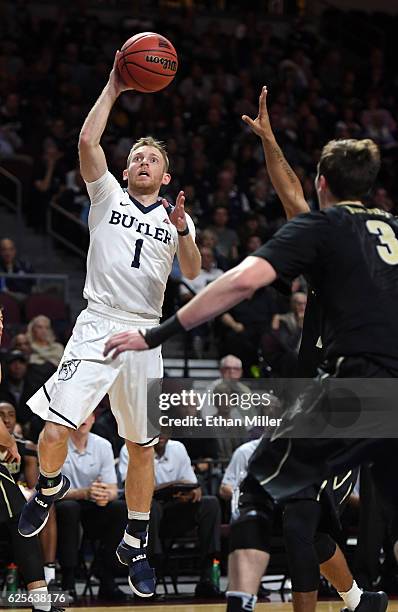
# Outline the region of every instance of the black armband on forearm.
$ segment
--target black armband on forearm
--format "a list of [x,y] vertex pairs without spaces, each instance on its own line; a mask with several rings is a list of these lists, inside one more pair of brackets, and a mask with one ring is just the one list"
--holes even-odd
[[144,338],[149,348],[154,348],[162,344],[166,340],[174,335],[186,330],[175,315],[165,321],[160,325],[150,329],[140,331]]

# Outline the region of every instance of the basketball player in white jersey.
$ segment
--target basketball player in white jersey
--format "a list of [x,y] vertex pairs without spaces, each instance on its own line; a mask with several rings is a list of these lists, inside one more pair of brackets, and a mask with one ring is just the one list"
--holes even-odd
[[104,343],[114,332],[128,330],[133,326],[150,328],[159,322],[167,278],[171,270],[173,258],[177,254],[182,274],[193,280],[201,270],[201,258],[194,241],[195,232],[192,220],[184,213],[184,194],[180,191],[174,210],[159,195],[160,187],[170,182],[167,153],[161,144],[150,137],[139,140],[131,149],[123,175],[128,189],[122,189],[114,176],[108,171],[105,155],[100,143],[111,110],[120,93],[127,89],[121,81],[117,68],[117,53],[108,83],[88,115],[81,130],[79,143],[80,167],[91,201],[89,218],[90,244],[87,261],[87,276],[83,293],[89,304],[79,316],[57,372],[28,402],[32,410],[46,421],[39,440],[40,475],[36,492],[24,508],[19,525],[20,534],[29,537],[37,534],[46,523],[51,504],[65,495],[69,488],[69,481],[60,472],[67,454],[70,428],[77,429],[108,392],[119,433],[125,439],[129,453],[129,467],[126,480],[126,498],[128,510],[128,522],[123,539],[117,550],[118,559],[129,567],[129,582],[134,594],[149,598],[155,590],[155,578],[146,558],[147,532],[154,483],[153,468],[153,447],[158,438],[148,436],[146,406],[147,378],[160,379],[163,373],[160,349],[144,353],[126,353],[116,362],[103,357]]

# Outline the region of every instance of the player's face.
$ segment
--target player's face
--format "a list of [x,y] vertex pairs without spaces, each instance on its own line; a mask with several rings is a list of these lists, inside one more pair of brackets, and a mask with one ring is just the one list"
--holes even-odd
[[165,163],[161,153],[157,148],[149,146],[144,146],[135,150],[130,159],[129,166],[125,172],[124,177],[128,179],[128,187],[135,193],[144,195],[158,192],[162,184],[167,184],[170,180],[170,175],[165,172]]
[[0,406],[0,418],[4,423],[9,433],[13,433],[15,427],[16,421],[16,415],[14,407],[6,403],[2,403]]

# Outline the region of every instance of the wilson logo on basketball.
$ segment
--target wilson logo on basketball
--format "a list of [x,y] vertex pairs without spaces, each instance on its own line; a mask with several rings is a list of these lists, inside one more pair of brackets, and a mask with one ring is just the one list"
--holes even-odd
[[161,58],[157,56],[150,55],[146,55],[146,61],[149,63],[161,64],[164,70],[171,70],[172,72],[176,72],[177,68],[177,61],[166,58]]

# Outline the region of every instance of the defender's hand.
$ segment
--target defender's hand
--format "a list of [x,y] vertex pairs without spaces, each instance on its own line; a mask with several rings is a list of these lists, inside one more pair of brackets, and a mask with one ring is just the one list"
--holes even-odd
[[120,354],[128,350],[146,350],[149,348],[142,335],[136,330],[124,332],[114,335],[106,342],[104,352],[105,358],[113,350],[112,359],[114,359]]
[[262,138],[272,135],[272,129],[270,123],[267,107],[266,100],[267,102],[267,88],[265,85],[262,89],[259,99],[259,107],[258,116],[254,120],[246,115],[242,115],[242,120],[250,127],[255,134]]
[[[185,202],[185,195],[183,191],[180,191],[178,195],[176,200],[176,204],[172,212],[169,216],[171,223],[176,227],[178,231],[183,231],[186,229],[187,225],[186,215],[184,206]],[[164,198],[162,201],[163,205],[167,210],[169,203]]]

